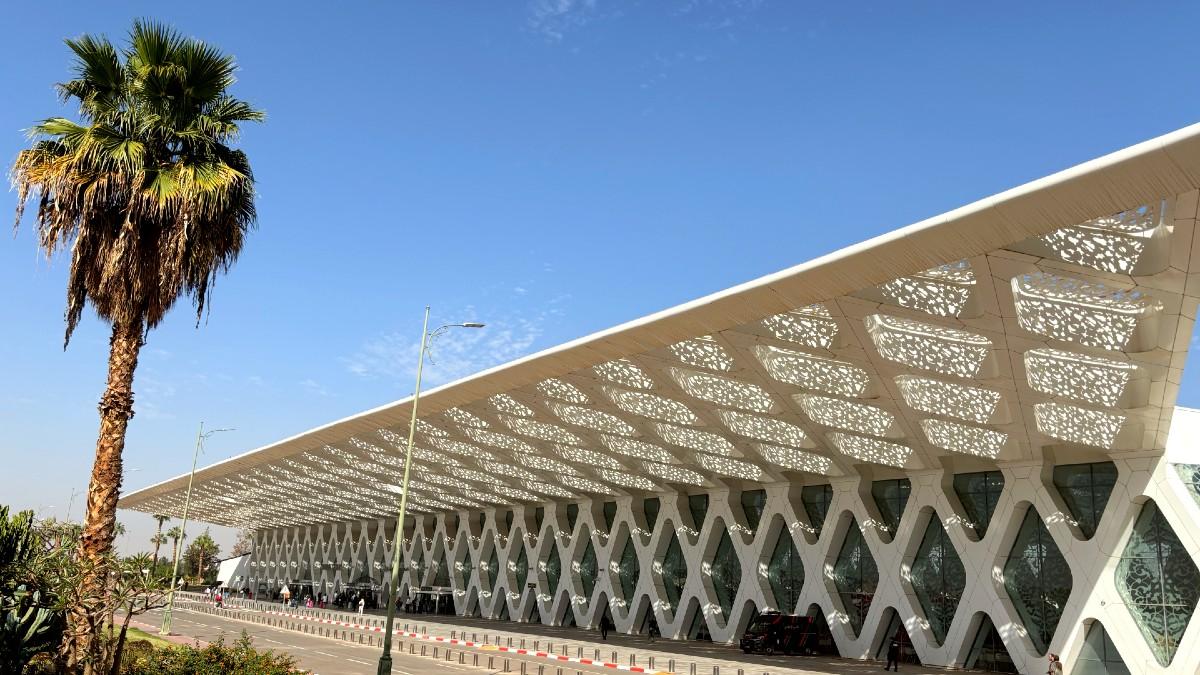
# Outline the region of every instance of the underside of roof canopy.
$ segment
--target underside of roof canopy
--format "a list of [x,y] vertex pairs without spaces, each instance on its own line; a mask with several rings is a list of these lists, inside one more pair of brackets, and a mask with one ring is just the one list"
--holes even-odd
[[[1200,284],[1195,226],[1200,175],[1200,125],[1195,125],[767,277],[560,346],[431,390],[421,396],[409,505],[414,512],[474,510],[506,504],[809,480],[819,476],[878,475],[1036,459],[1049,451],[1063,456],[1163,452],[1192,330]],[[411,402],[408,398],[304,433],[196,471],[191,517],[214,524],[258,528],[389,516],[395,509]],[[121,508],[180,516],[188,477],[184,475],[126,495]]]

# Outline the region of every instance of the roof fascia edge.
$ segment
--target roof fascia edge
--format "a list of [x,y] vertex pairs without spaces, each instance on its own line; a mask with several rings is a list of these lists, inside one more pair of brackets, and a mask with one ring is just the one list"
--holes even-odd
[[[731,328],[770,314],[828,300],[957,259],[980,255],[1023,239],[1108,214],[1166,195],[1176,194],[1200,187],[1200,124],[1195,124],[1083,163],[797,265],[541,351],[428,390],[422,394],[422,411],[432,413],[609,360],[663,346],[697,335]],[[406,422],[411,410],[411,396],[318,427],[197,470],[196,479],[210,479],[365,432]],[[186,487],[187,473],[122,496],[118,506],[128,508],[147,498]]]

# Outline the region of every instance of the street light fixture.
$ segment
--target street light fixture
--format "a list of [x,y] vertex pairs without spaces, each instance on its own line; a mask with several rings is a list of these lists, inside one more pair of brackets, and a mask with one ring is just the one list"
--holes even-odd
[[175,544],[173,570],[167,605],[165,609],[163,621],[160,631],[160,635],[167,636],[170,632],[181,548],[186,538],[186,529],[195,472],[199,455],[202,451],[204,441],[216,433],[236,430],[232,428],[213,429],[207,432],[204,431],[204,424],[202,420],[198,431],[191,472],[189,478],[180,528],[180,537]]
[[383,643],[383,652],[379,660],[377,675],[390,675],[392,671],[391,646],[398,588],[398,579],[400,572],[401,549],[404,541],[403,533],[408,493],[410,469],[422,379],[423,362],[431,341],[454,327],[471,328],[483,328],[485,324],[477,322],[467,322],[443,325],[432,331],[428,330],[430,307],[426,305],[416,375],[416,384],[413,396],[409,430],[405,453],[405,458],[396,534],[394,538],[392,568],[388,583],[385,587],[385,594],[387,605],[387,615]]

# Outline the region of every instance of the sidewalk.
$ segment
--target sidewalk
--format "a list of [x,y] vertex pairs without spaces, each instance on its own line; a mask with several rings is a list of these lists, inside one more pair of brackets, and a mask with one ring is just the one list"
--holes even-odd
[[[443,615],[410,615],[401,613],[396,616],[395,630],[439,642],[459,640],[488,645],[493,649],[543,651],[564,656],[573,661],[581,659],[618,665],[624,670],[666,671],[688,675],[709,675],[717,672],[750,675],[810,675],[814,673],[834,673],[856,675],[880,670],[879,662],[827,657],[745,655],[735,646],[694,641],[656,640],[610,632],[608,641],[600,641],[599,631]],[[316,622],[359,626],[382,633],[385,622],[383,614],[347,612],[329,609],[288,608],[281,604],[229,599],[226,607]],[[905,668],[910,673],[946,673],[945,669],[912,665]],[[188,593],[187,601],[205,603],[204,595]]]

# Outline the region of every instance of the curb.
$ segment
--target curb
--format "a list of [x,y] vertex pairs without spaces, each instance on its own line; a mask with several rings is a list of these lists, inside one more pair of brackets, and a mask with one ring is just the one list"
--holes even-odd
[[[633,666],[599,660],[555,654],[548,652],[496,645],[440,636],[433,636],[394,629],[393,634],[401,637],[462,647],[545,659],[550,661],[574,663],[600,667],[627,672],[655,675],[675,675],[671,672],[640,666]],[[271,615],[285,618],[348,628],[363,632],[384,633],[384,628],[329,619],[317,618],[269,610],[260,610],[259,614]]]

